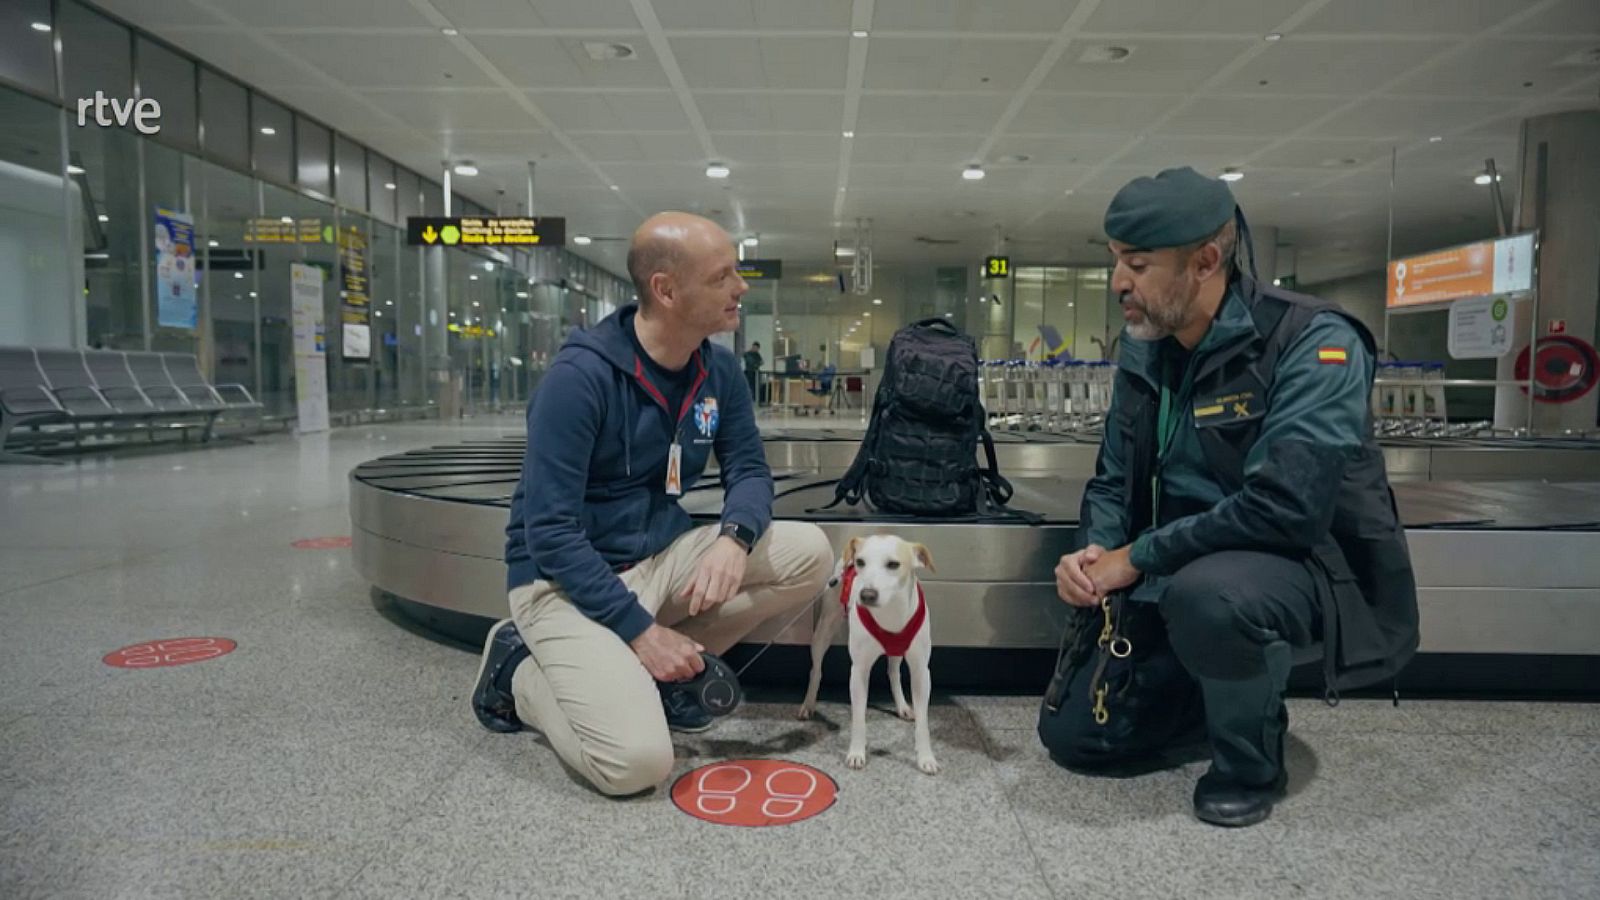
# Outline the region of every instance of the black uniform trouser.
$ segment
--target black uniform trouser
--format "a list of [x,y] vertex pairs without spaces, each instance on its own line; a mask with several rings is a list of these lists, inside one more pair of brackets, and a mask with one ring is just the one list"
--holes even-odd
[[[1118,631],[1133,644],[1129,656],[1104,660],[1093,645],[1100,631],[1101,610],[1091,610],[1076,666],[1064,677],[1062,690],[1041,709],[1038,734],[1057,762],[1074,769],[1127,772],[1148,768],[1197,732],[1203,719],[1215,773],[1242,784],[1264,785],[1280,775],[1287,718],[1283,700],[1295,647],[1305,647],[1321,637],[1315,577],[1302,562],[1269,553],[1228,550],[1195,560],[1169,579],[1158,603],[1126,601]],[[1103,710],[1104,722],[1097,722],[1095,713]]]

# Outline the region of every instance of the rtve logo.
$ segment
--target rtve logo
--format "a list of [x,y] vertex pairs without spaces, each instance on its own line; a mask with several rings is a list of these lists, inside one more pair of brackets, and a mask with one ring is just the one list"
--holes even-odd
[[[93,119],[99,125],[105,127],[114,125],[126,126],[131,119],[136,130],[145,135],[158,134],[161,127],[159,121],[161,110],[158,101],[149,98],[123,101],[107,98],[97,89],[94,98],[80,98],[77,102],[77,122],[79,127],[87,127],[89,108],[93,107]],[[110,117],[106,111],[106,107],[110,107]]]

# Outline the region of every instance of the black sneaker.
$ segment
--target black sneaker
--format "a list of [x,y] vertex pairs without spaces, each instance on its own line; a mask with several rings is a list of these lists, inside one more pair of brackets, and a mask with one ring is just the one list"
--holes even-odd
[[682,733],[699,733],[708,730],[714,724],[714,717],[702,707],[691,690],[676,684],[658,682],[667,723],[670,730]]
[[1281,769],[1278,776],[1266,785],[1252,786],[1235,783],[1210,771],[1199,779],[1194,792],[1193,802],[1196,817],[1210,824],[1226,827],[1246,827],[1257,824],[1269,817],[1276,802],[1284,796],[1286,784],[1286,772]]
[[525,726],[517,716],[510,685],[513,672],[518,664],[529,657],[530,653],[512,619],[505,619],[493,625],[487,636],[472,700],[472,708],[479,722],[489,730],[500,733],[510,733],[519,731]]

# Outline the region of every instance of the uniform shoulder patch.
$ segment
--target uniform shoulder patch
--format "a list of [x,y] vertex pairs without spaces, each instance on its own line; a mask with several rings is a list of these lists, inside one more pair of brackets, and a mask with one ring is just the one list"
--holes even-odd
[[1343,347],[1318,347],[1317,356],[1319,363],[1328,364],[1345,365],[1348,361],[1348,353]]

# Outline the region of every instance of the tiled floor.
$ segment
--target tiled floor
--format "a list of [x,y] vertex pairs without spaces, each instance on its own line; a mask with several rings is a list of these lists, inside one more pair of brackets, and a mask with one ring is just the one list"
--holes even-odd
[[[388,619],[341,550],[292,550],[297,538],[349,534],[345,476],[357,461],[410,447],[515,432],[520,422],[508,419],[454,426],[431,423],[378,426],[194,452],[88,459],[64,468],[0,467],[0,619],[7,651],[0,672],[0,897],[836,897],[1600,897],[1600,706],[1448,702],[1292,704],[1291,796],[1265,825],[1237,833],[1201,826],[1188,814],[1189,791],[1202,766],[1125,781],[1090,780],[1056,769],[1035,744],[1033,697],[937,697],[932,729],[943,772],[931,779],[913,769],[911,727],[879,709],[868,719],[873,758],[860,773],[842,766],[848,711],[841,694],[826,695],[819,721],[795,722],[788,692],[773,689],[707,734],[679,742],[679,772],[725,758],[771,756],[812,764],[838,779],[839,802],[816,818],[785,828],[733,830],[683,816],[661,792],[625,801],[605,800],[575,782],[534,735],[490,735],[466,711],[475,653],[422,637]],[[195,665],[140,671],[102,665],[105,653],[145,639],[219,635],[239,642],[235,653]]]

